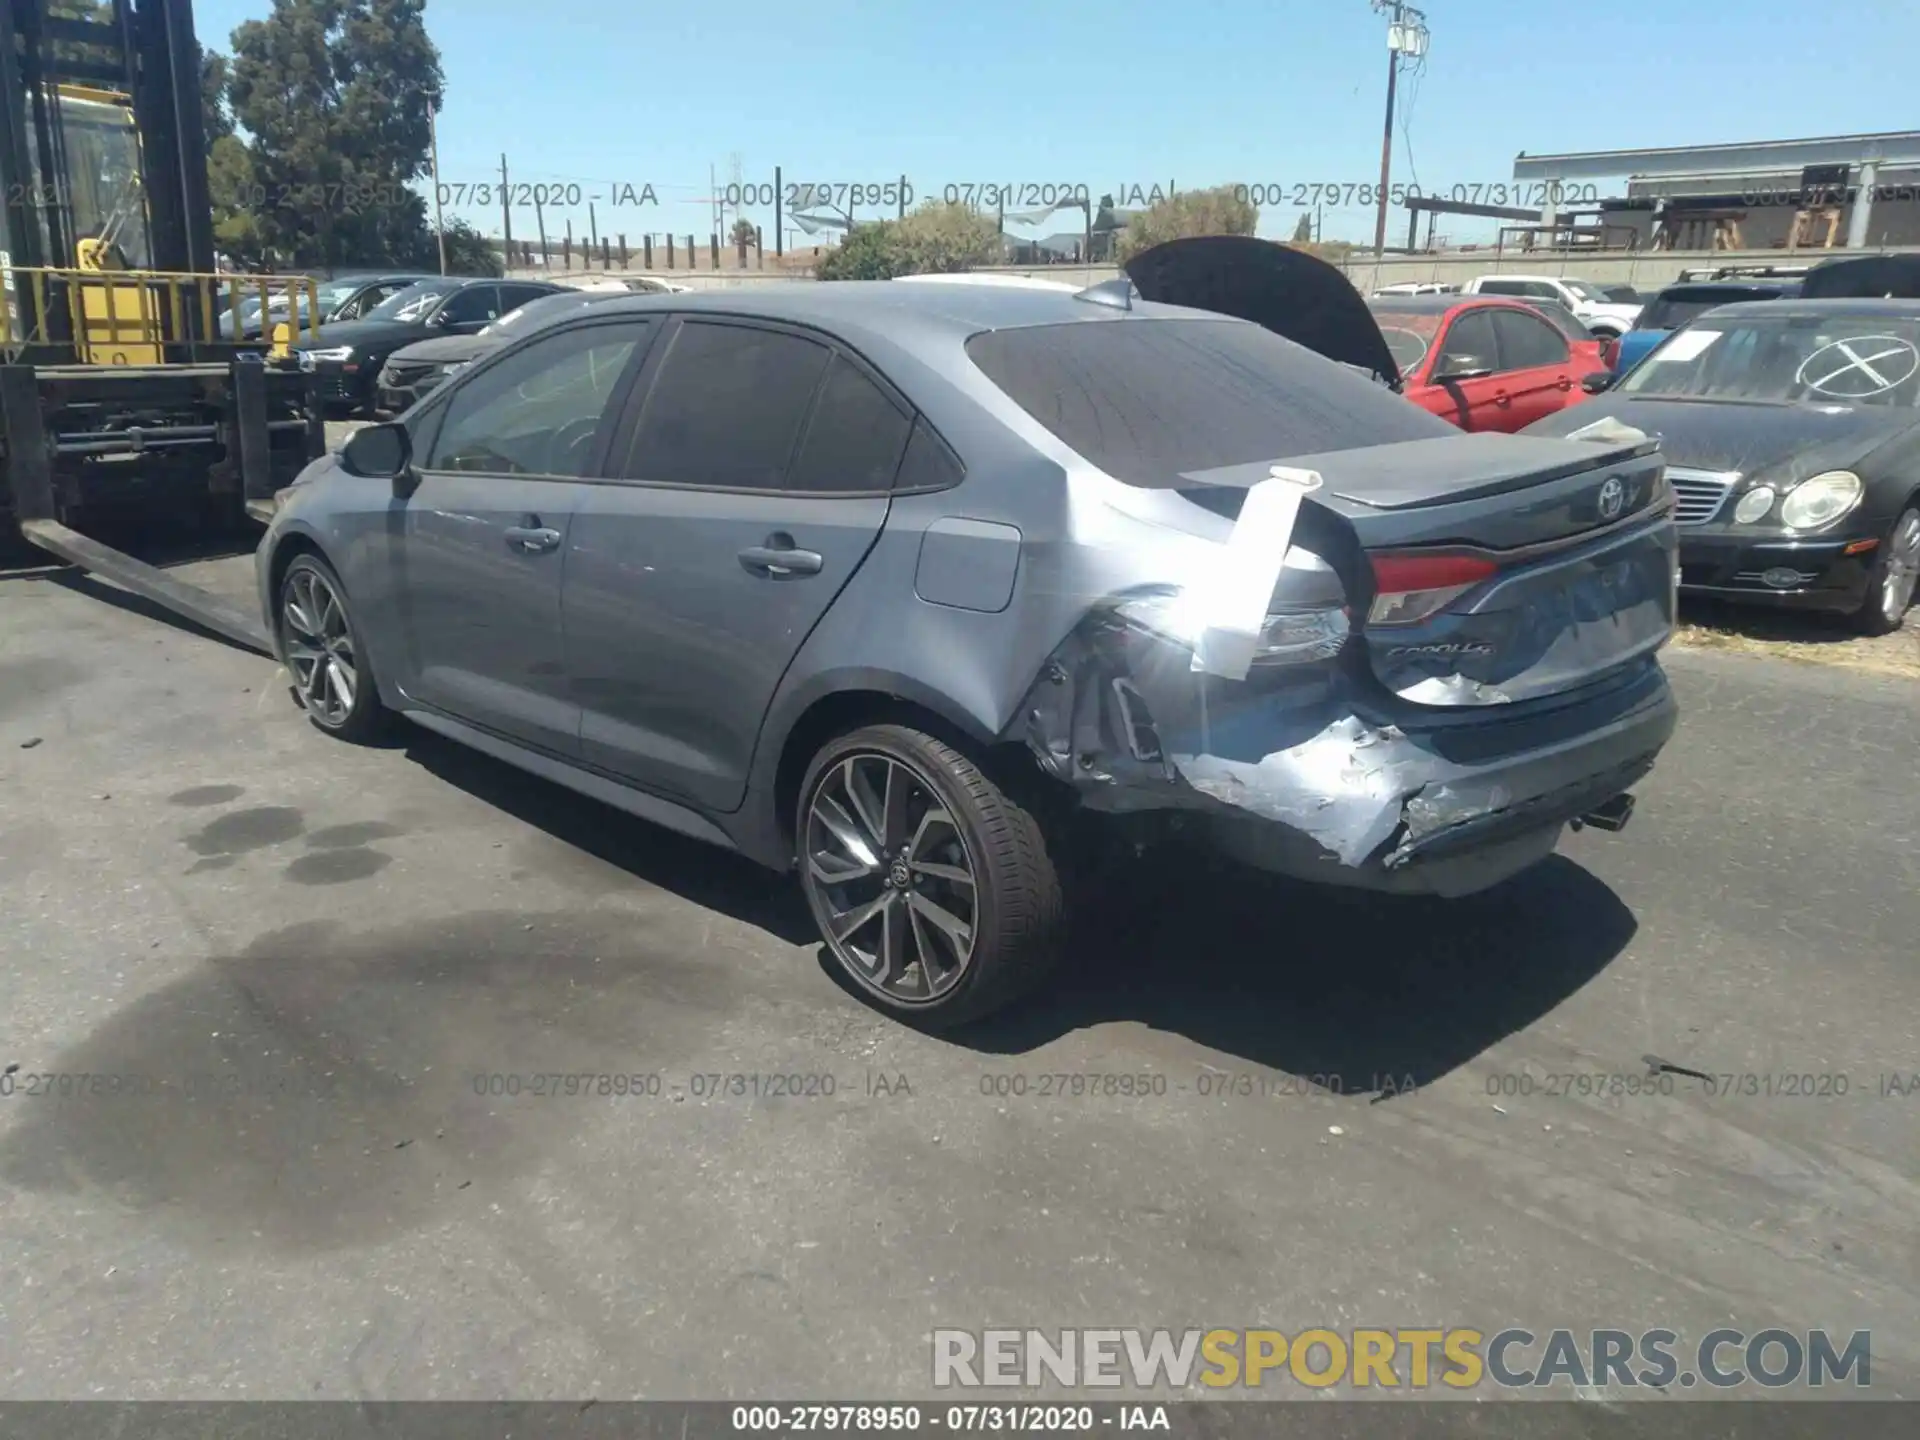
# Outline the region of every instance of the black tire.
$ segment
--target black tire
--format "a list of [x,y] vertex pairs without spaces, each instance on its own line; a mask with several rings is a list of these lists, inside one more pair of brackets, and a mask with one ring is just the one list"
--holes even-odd
[[[292,695],[316,727],[331,736],[352,743],[367,744],[382,738],[390,729],[392,716],[380,699],[377,683],[344,587],[332,567],[315,553],[296,555],[281,578],[275,604],[274,635],[279,656],[290,677]],[[338,626],[324,613],[305,617],[318,631],[302,632],[289,609],[290,600],[304,612],[315,608],[311,600],[301,596],[302,589],[311,597],[315,580],[333,596],[338,606]],[[328,664],[345,667],[351,675],[351,699],[343,704],[337,674],[322,673]],[[323,645],[324,660],[302,661],[301,652],[315,650],[314,639],[332,643]]]
[[[1865,636],[1881,636],[1893,633],[1902,627],[1906,612],[1915,599],[1912,571],[1906,568],[1920,559],[1911,548],[1920,531],[1920,496],[1910,501],[1890,527],[1880,546],[1869,572],[1866,594],[1860,607],[1849,616],[1852,627]],[[1895,566],[1903,567],[1896,577]]]
[[[931,1031],[952,1028],[1000,1010],[1042,982],[1056,966],[1063,946],[1066,910],[1060,873],[1041,820],[993,781],[972,759],[942,739],[902,725],[886,724],[862,728],[831,741],[813,758],[800,788],[794,824],[801,882],[830,957],[860,995],[888,1014]],[[835,938],[834,887],[819,877],[813,843],[815,806],[834,799],[828,784],[844,785],[850,761],[863,768],[883,760],[905,769],[952,818],[952,831],[964,845],[964,859],[974,876],[970,950],[943,994],[917,997],[886,988],[864,967],[852,944],[859,930],[848,931],[846,942]],[[922,880],[900,880],[902,925],[921,935],[917,920],[907,915]]]

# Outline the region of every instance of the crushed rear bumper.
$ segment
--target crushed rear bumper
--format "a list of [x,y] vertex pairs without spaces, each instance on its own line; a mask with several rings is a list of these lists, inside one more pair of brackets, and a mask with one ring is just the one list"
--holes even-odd
[[1364,688],[1348,664],[1337,662],[1237,682],[1194,674],[1168,646],[1098,623],[1083,628],[1057,651],[1024,703],[1017,732],[1044,771],[1072,786],[1086,809],[1114,814],[1157,814],[1243,861],[1297,878],[1390,891],[1463,895],[1495,884],[1551,853],[1564,826],[1605,807],[1647,774],[1674,730],[1678,710],[1664,675],[1651,655],[1566,699],[1427,722],[1365,715],[1347,698]]

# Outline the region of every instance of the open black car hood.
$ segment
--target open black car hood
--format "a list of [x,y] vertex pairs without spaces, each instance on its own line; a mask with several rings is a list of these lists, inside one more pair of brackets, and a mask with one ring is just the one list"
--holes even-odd
[[1801,299],[1870,298],[1920,299],[1920,255],[1876,255],[1829,261],[1816,266],[1805,276],[1800,294]]
[[1336,267],[1308,253],[1254,237],[1222,235],[1176,239],[1146,250],[1125,263],[1124,270],[1145,300],[1212,311],[1256,323],[1329,359],[1371,371],[1396,387],[1401,377],[1383,336],[1362,296]]

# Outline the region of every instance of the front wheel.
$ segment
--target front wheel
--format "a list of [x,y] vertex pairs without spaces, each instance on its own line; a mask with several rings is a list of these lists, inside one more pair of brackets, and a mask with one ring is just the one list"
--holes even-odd
[[830,742],[815,758],[801,786],[795,830],[803,889],[830,953],[841,970],[879,1009],[934,1030],[957,1025],[1004,1007],[1052,970],[1063,940],[1064,914],[1061,881],[1040,823],[964,754],[938,738],[900,725],[877,725]]
[[1868,588],[1862,604],[1852,617],[1856,630],[1874,636],[1890,634],[1901,628],[1906,613],[1915,599],[1916,581],[1920,576],[1920,506],[1910,505],[1894,521],[1869,572]]
[[291,677],[294,695],[317,728],[347,741],[364,742],[375,739],[385,730],[390,714],[383,706],[362,641],[339,578],[327,563],[314,554],[302,554],[293,558],[281,580],[277,621],[281,657]]

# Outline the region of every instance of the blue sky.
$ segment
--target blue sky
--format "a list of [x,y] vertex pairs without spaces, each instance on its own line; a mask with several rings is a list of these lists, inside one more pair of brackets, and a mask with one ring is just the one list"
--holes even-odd
[[[694,0],[642,8],[600,0],[432,0],[426,15],[448,82],[439,135],[442,180],[451,196],[497,182],[502,151],[512,180],[562,187],[547,233],[587,230],[586,200],[596,195],[602,234],[711,230],[710,168],[725,186],[737,162],[744,181],[844,185],[907,178],[919,198],[950,186],[1086,184],[1093,193],[1175,183],[1183,190],[1231,181],[1284,186],[1284,203],[1263,208],[1261,234],[1291,233],[1294,185],[1357,186],[1377,181],[1386,73],[1385,23],[1364,0],[973,0],[955,5],[922,0]],[[1423,74],[1402,76],[1393,179],[1433,193],[1510,183],[1513,154],[1911,129],[1920,10],[1913,0],[1854,0],[1823,7],[1800,0],[1626,0],[1575,8],[1506,0],[1429,0],[1431,43]],[[267,14],[271,0],[199,0],[196,19],[203,42],[223,48],[235,23]],[[1372,209],[1348,203],[1324,210],[1324,236],[1371,243]],[[490,234],[501,228],[497,203],[458,208]],[[745,215],[771,232],[772,206],[748,206]],[[534,233],[531,208],[513,213],[515,236]],[[1442,225],[1461,239],[1486,238],[1471,222]],[[613,205],[652,186],[657,206]],[[1040,230],[1078,228],[1070,212]]]

